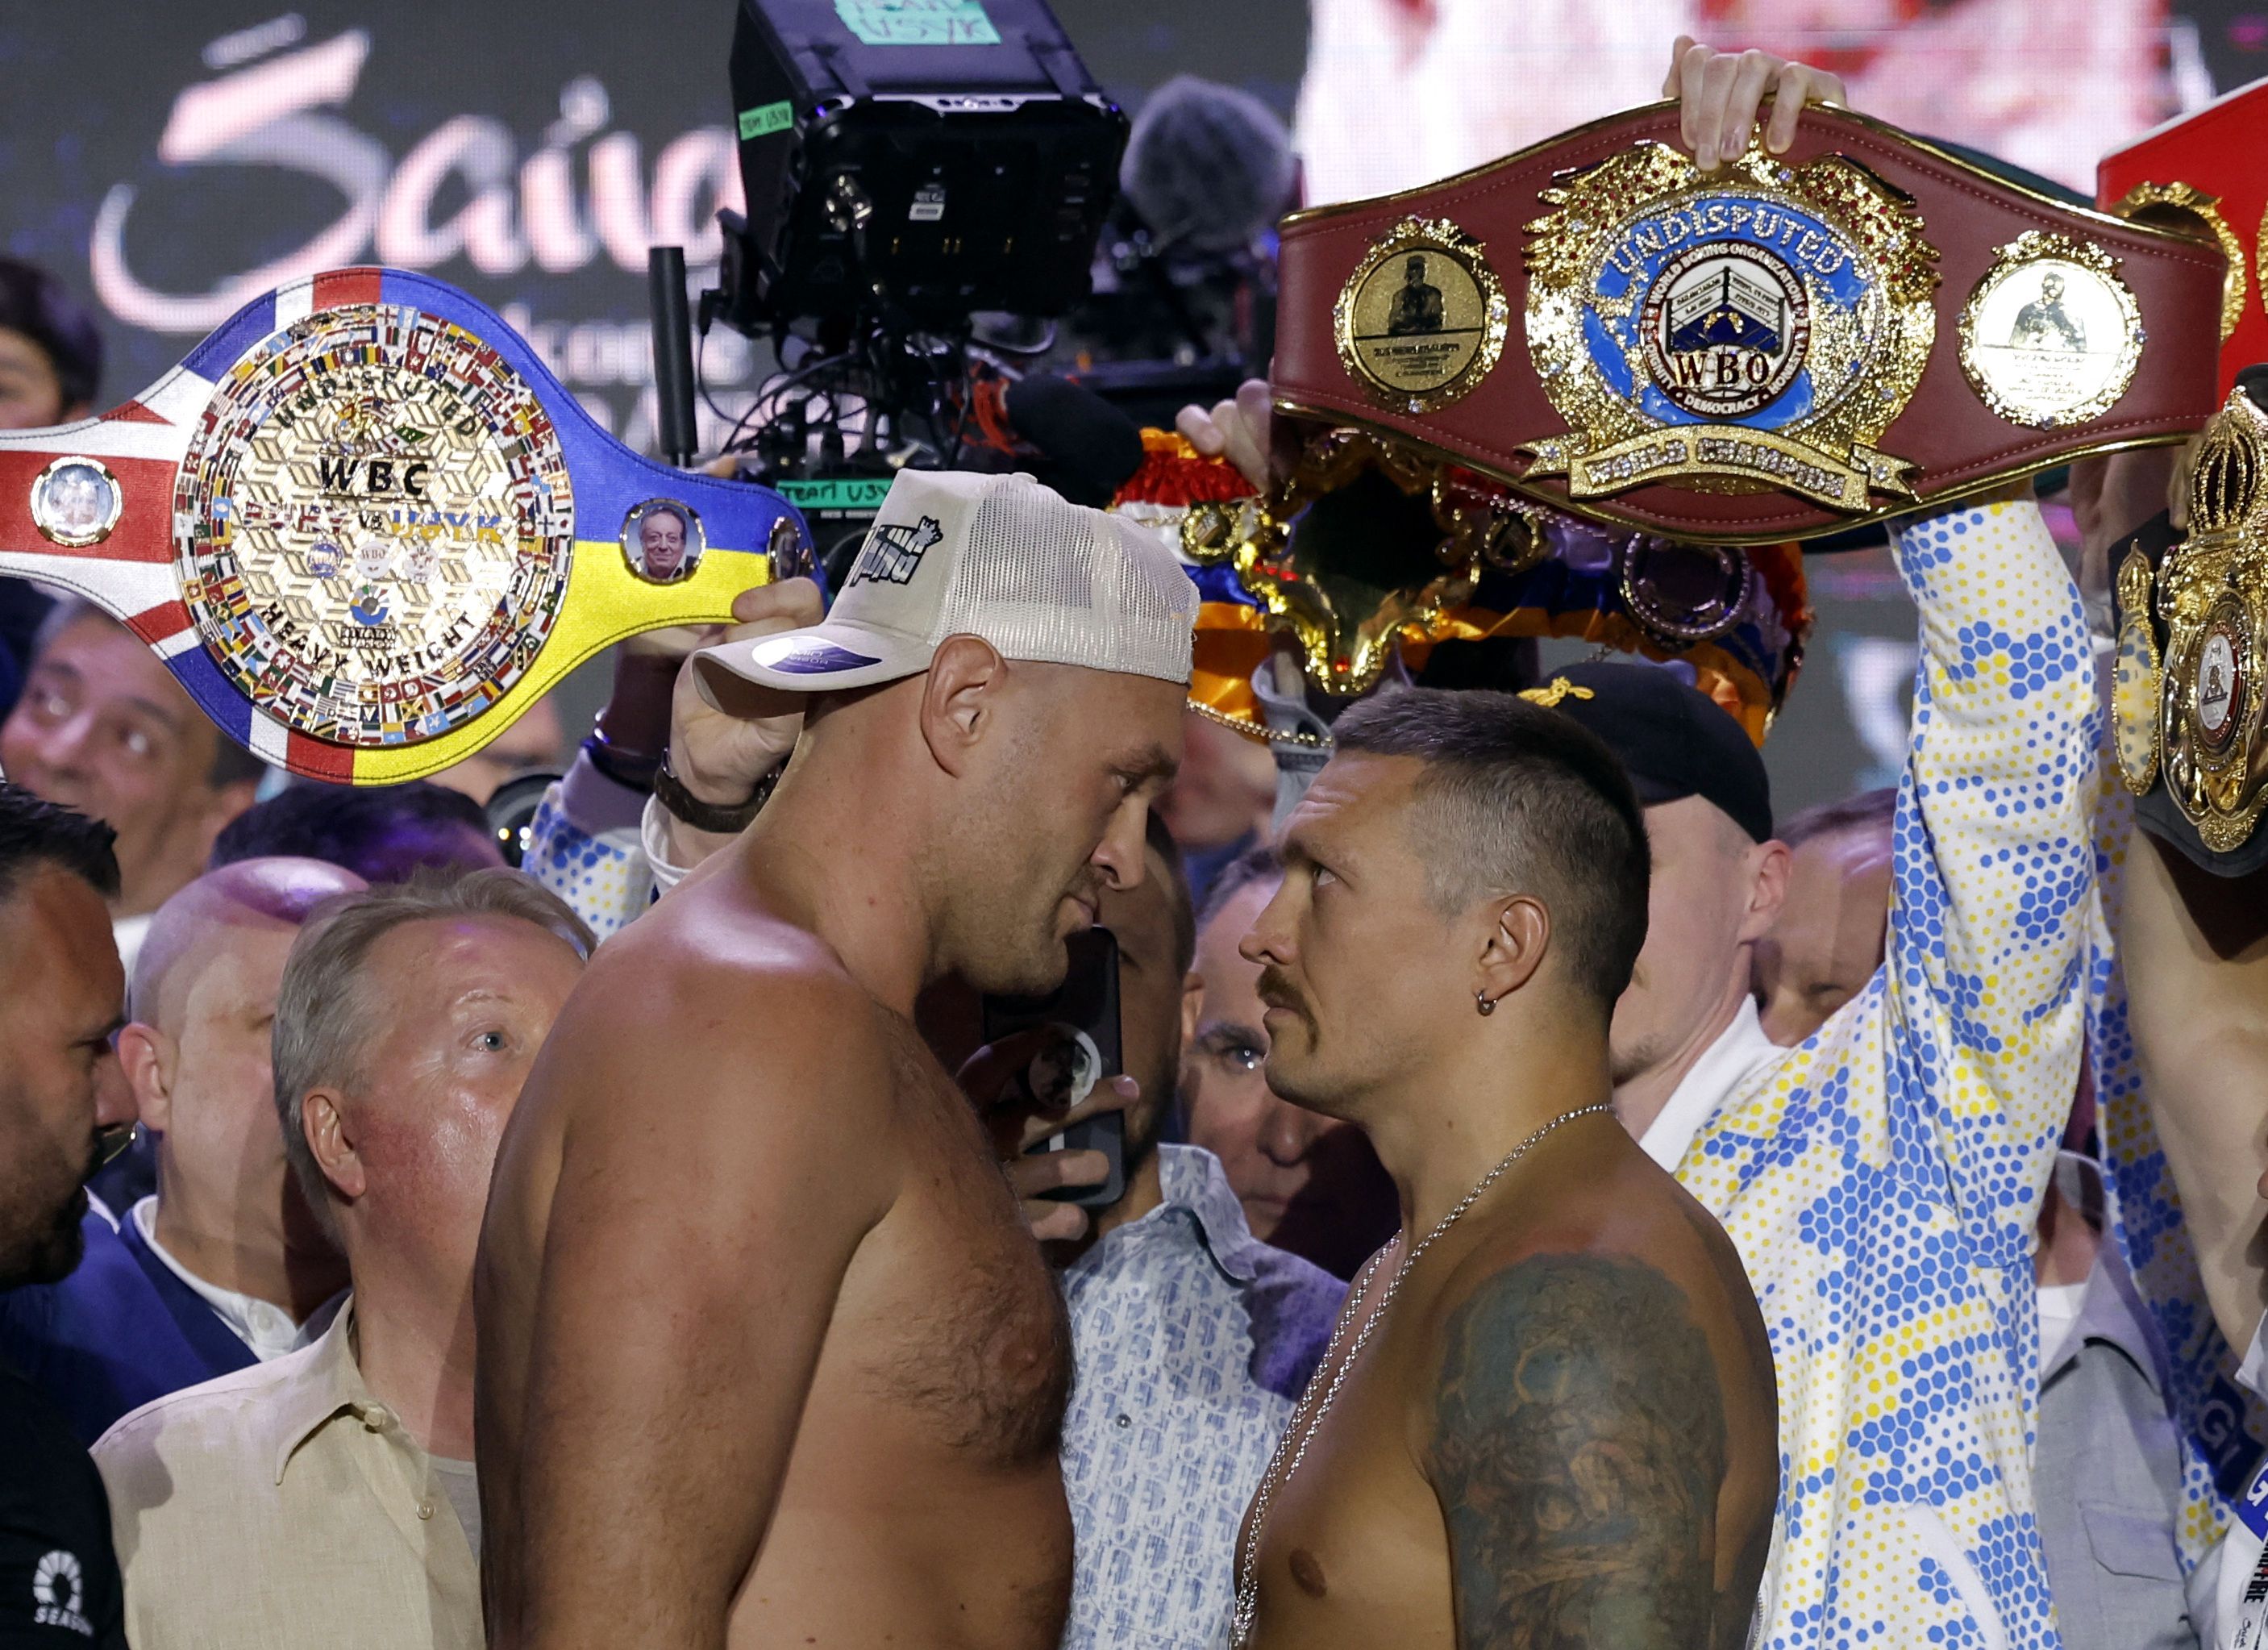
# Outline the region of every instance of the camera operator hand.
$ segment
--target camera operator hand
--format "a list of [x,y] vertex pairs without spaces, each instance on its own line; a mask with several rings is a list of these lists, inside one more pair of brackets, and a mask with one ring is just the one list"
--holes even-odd
[[1100,1184],[1109,1175],[1108,1160],[1100,1152],[1073,1149],[1027,1156],[1028,1148],[1075,1123],[1107,1112],[1126,1110],[1139,1096],[1139,1085],[1125,1075],[1101,1080],[1080,1103],[1068,1109],[1050,1106],[1036,1096],[1029,1077],[1034,1066],[1059,1040],[1045,1028],[1033,1028],[979,1049],[961,1068],[957,1079],[986,1127],[1030,1231],[1042,1241],[1075,1241],[1086,1236],[1091,1226],[1089,1212],[1076,1204],[1044,1197],[1045,1191]]

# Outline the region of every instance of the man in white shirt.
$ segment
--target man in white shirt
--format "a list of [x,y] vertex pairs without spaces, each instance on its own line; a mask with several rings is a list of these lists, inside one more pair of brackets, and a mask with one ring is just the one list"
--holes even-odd
[[225,1645],[235,1650],[291,1650],[317,1641],[345,1650],[475,1650],[483,1641],[477,1565],[480,1528],[473,1455],[472,1271],[497,1144],[539,1048],[582,971],[589,932],[560,902],[517,873],[497,869],[366,891],[320,915],[293,947],[276,1007],[274,1094],[294,1174],[349,1257],[355,1293],[327,1330],[300,1351],[160,1399],[124,1418],[95,1446],[124,1570],[129,1638],[138,1650]]
[[114,1219],[98,1207],[82,1220],[86,1257],[66,1279],[0,1300],[0,1349],[63,1408],[84,1441],[91,1443],[121,1416],[152,1398],[292,1351],[308,1323],[347,1284],[345,1260],[316,1225],[287,1172],[269,1083],[269,1035],[286,957],[306,918],[322,902],[364,886],[354,873],[313,859],[273,858],[247,860],[201,877],[172,896],[156,913],[131,975],[128,1023],[116,1043],[144,1123],[157,1131],[158,1190]]

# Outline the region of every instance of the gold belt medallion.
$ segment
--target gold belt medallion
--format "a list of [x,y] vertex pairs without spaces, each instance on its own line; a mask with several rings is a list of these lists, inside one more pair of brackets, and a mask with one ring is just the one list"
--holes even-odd
[[1500,282],[1486,261],[1485,248],[1447,219],[1406,218],[1373,245],[1343,287],[1334,307],[1334,330],[1339,355],[1349,373],[1385,405],[1413,415],[1435,410],[1469,394],[1498,363],[1509,328],[1509,305]]
[[2188,538],[2164,562],[2156,580],[2157,607],[2169,629],[2158,707],[2159,755],[2168,792],[2210,851],[2225,854],[2246,843],[2268,801],[2268,736],[2264,736],[2264,684],[2268,679],[2268,419],[2240,387],[2206,428],[2191,475]]
[[1541,197],[1556,210],[1528,225],[1527,335],[1535,372],[1571,433],[1529,444],[1532,475],[1565,475],[1577,501],[1661,483],[1708,491],[1785,490],[1842,511],[1866,512],[1876,496],[1911,497],[1906,462],[1875,446],[1915,392],[1935,337],[1936,257],[1914,203],[1853,160],[1829,155],[1793,168],[1754,149],[1716,174],[1702,174],[1679,150],[1649,140],[1580,173]]
[[1959,328],[1962,366],[1976,393],[1995,414],[2013,423],[2044,429],[2087,422],[2110,410],[2131,386],[2140,360],[2143,339],[2139,304],[2117,272],[2117,261],[2099,248],[2062,235],[2030,231],[1997,251],[1995,262],[1980,279],[1962,312]]

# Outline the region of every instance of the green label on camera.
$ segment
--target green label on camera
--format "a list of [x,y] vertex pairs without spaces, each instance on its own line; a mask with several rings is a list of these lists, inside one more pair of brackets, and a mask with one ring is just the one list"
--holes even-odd
[[780,101],[740,112],[738,118],[739,136],[744,141],[791,129],[793,123],[793,109],[791,102]]
[[776,491],[803,510],[870,512],[880,509],[892,483],[889,477],[790,480],[775,482]]
[[835,8],[843,23],[862,43],[871,46],[963,46],[999,44],[1001,39],[979,0],[835,0]]

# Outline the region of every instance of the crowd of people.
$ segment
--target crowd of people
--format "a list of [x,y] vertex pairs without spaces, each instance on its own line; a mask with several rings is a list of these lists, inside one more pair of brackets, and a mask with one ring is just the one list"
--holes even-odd
[[[126,629],[85,603],[0,586],[0,1641],[166,1646],[2248,1646],[2261,1627],[2264,1487],[2243,1416],[2262,1359],[2259,884],[2213,878],[2132,824],[2103,782],[2102,637],[2027,485],[1898,523],[1892,544],[1920,621],[1913,735],[1900,783],[1782,820],[1748,732],[1674,669],[1594,660],[1530,682],[1385,689],[1336,716],[1328,758],[1285,784],[1185,711],[1197,590],[1152,531],[1015,475],[905,472],[879,523],[936,528],[909,574],[761,586],[698,651],[626,650],[608,705],[508,866],[479,807],[439,787],[274,786]],[[48,424],[90,403],[92,330],[45,277],[0,269],[0,416]],[[1681,43],[1669,82],[1695,152],[1734,153],[1776,92],[1778,144],[1831,75]],[[992,1029],[992,1006],[1057,988],[1074,935],[1114,935],[1118,1069],[1064,1081],[1057,1028]],[[2089,460],[2074,477],[2086,578],[2180,487],[2174,455]],[[1181,428],[1266,486],[1283,439],[1252,386]]]

